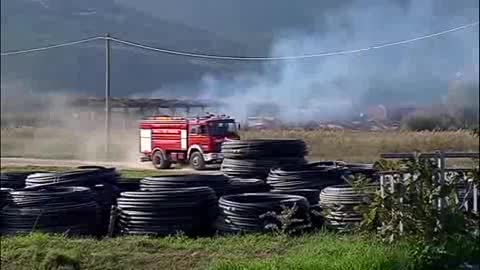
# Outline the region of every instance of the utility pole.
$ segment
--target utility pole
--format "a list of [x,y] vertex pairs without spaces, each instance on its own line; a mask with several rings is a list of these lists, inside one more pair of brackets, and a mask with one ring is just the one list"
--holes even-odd
[[110,142],[111,120],[111,115],[110,92],[110,81],[111,77],[110,66],[110,35],[108,32],[105,36],[105,93],[105,148],[105,157],[108,161],[110,152]]

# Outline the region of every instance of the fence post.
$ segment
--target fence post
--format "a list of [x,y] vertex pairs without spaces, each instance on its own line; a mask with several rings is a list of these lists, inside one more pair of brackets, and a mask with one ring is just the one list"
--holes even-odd
[[475,183],[473,186],[473,212],[476,214],[478,214],[478,187]]
[[[385,174],[381,174],[380,177],[380,195],[382,199],[382,203],[381,207],[384,208],[385,208],[385,206],[383,202],[383,201],[385,198],[385,189],[384,191],[385,183],[385,179],[386,175]],[[382,220],[382,227],[384,226],[384,222]]]
[[381,174],[380,179],[380,194],[382,199],[386,198],[385,197],[384,190],[384,181],[385,175],[383,174]]
[[[443,152],[442,151],[438,151],[440,152],[437,152],[437,158],[438,162],[437,167],[438,165],[440,175],[439,176],[439,183],[442,187],[445,183],[445,157]],[[438,208],[439,210],[442,209],[442,203],[443,205],[442,198],[439,198],[438,201]]]
[[[390,185],[390,190],[391,194],[394,194],[395,190],[395,174],[391,175],[389,175]],[[399,226],[399,227],[400,235],[404,234],[403,233],[403,223],[400,219]],[[404,175],[400,173],[399,176],[400,177],[402,178],[401,181],[405,180],[403,179]],[[403,198],[400,198],[399,201],[400,204],[402,204],[403,200]],[[403,216],[401,212],[400,210],[400,216]],[[392,214],[394,210],[392,208]]]
[[[459,198],[464,201],[464,207],[466,212],[468,212],[470,208],[468,197],[468,178],[464,173],[463,178],[463,180],[465,184],[466,189],[465,193],[464,198]],[[473,185],[473,189],[475,188]],[[472,193],[474,192],[472,189]]]
[[107,236],[109,237],[113,237],[115,234],[115,233],[117,222],[118,211],[116,206],[114,205],[111,206],[109,224],[108,228],[108,232]]
[[[404,228],[403,225],[403,220],[402,222],[403,216],[403,194],[402,197],[399,198],[399,202],[402,209],[402,212],[401,210],[400,215],[402,218],[399,223],[399,227],[400,235],[403,235]],[[402,182],[405,181],[405,176],[404,174],[400,174],[401,179],[400,179]]]

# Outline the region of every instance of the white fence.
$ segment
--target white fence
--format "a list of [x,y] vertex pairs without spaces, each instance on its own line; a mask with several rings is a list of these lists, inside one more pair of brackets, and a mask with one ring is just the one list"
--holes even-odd
[[[453,177],[452,174],[458,174],[462,175],[462,179],[461,184],[457,188],[460,200],[458,202],[459,207],[462,207],[464,211],[479,215],[478,197],[479,193],[478,186],[473,180],[472,176],[468,176],[466,172],[471,172],[473,168],[447,168],[447,159],[480,159],[480,153],[438,152],[434,153],[394,153],[382,154],[380,158],[387,159],[399,159],[422,158],[437,159],[438,169],[435,173],[437,177],[435,177],[440,185],[448,182]],[[380,181],[380,188],[381,196],[385,198],[385,188],[391,193],[394,193],[396,184],[406,180],[407,179],[415,179],[415,175],[413,176],[408,172],[400,170],[401,171],[387,171],[381,172]],[[444,202],[440,199],[438,201],[438,207],[441,208]],[[400,224],[400,231],[403,231],[402,224]],[[400,198],[400,203],[402,203],[404,199]]]

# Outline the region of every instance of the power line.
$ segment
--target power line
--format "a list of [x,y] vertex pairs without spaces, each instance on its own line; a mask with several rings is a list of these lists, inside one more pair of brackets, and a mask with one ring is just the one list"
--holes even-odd
[[388,47],[400,45],[414,42],[443,35],[473,27],[478,25],[480,21],[477,21],[472,23],[434,33],[400,41],[376,45],[358,49],[327,52],[322,53],[273,57],[261,57],[239,56],[230,56],[206,54],[181,51],[152,47],[147,45],[112,37],[104,37],[100,36],[67,43],[33,49],[1,53],[2,56],[27,53],[44,50],[61,47],[68,46],[100,39],[107,39],[126,45],[135,47],[167,54],[189,57],[209,59],[220,60],[251,61],[265,61],[286,60],[290,60],[341,55],[357,53]]
[[63,47],[75,45],[92,41],[97,40],[104,39],[104,37],[91,37],[93,38],[88,38],[75,41],[68,42],[60,44],[30,49],[23,50],[19,50],[6,52],[2,52],[0,55],[2,56],[15,55],[29,53],[40,51],[42,51],[50,49]]
[[442,35],[453,32],[476,26],[480,23],[477,21],[469,24],[430,34],[410,39],[394,42],[358,49],[338,51],[328,52],[322,53],[290,56],[270,57],[252,57],[230,56],[213,55],[207,54],[202,54],[157,48],[141,44],[112,37],[111,40],[127,45],[168,54],[199,58],[213,59],[218,60],[261,61],[288,60],[311,58],[338,55],[343,55],[362,52],[377,49],[393,46],[409,43]]

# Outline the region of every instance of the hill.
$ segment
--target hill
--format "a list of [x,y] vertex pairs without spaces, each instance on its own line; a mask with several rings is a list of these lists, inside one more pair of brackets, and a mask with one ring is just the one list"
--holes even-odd
[[[207,31],[159,19],[119,4],[112,0],[97,1],[93,0],[75,1],[49,0],[17,0],[1,2],[1,51],[32,48],[111,33],[113,36],[158,47],[189,51],[199,51],[215,54],[230,54],[234,55],[255,54],[252,50],[240,43],[231,41]],[[102,41],[96,41],[91,43],[30,54],[2,57],[2,88],[8,90],[7,83],[20,81],[35,91],[58,90],[68,90],[83,91],[89,94],[99,94],[103,92],[104,78],[104,45]],[[227,74],[245,68],[244,64],[233,65],[220,62],[203,61],[165,55],[124,46],[119,44],[112,44],[112,88],[116,95],[122,96],[134,93],[151,91],[170,84],[200,79],[206,73]]]

